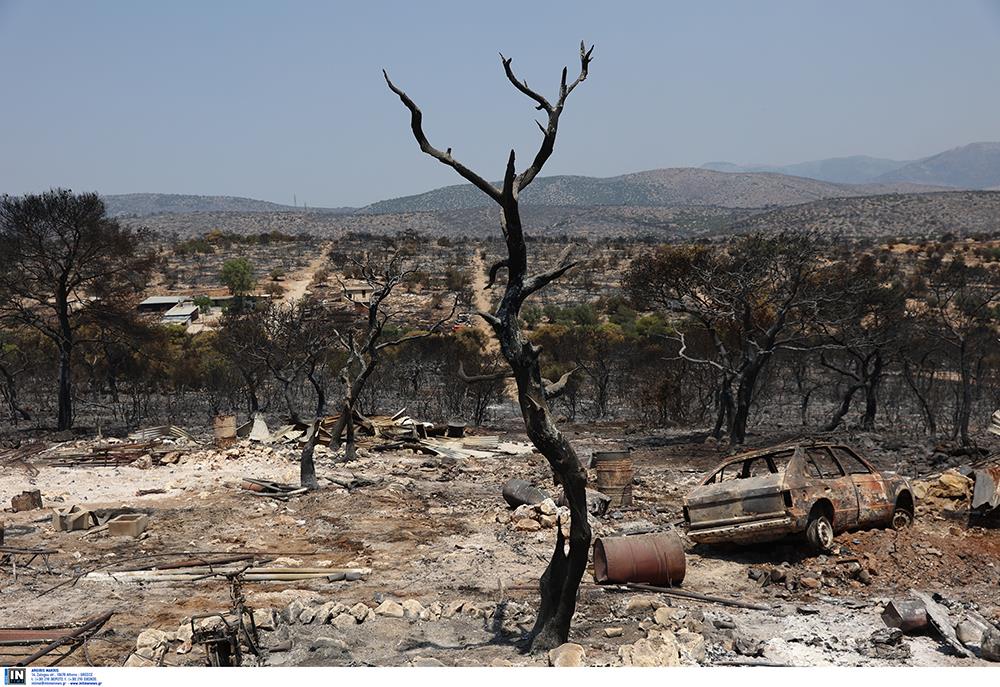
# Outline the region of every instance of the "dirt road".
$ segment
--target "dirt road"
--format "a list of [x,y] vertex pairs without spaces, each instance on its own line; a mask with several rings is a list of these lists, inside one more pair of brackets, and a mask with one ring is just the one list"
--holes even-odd
[[280,300],[285,303],[293,303],[303,298],[314,276],[329,260],[327,253],[329,249],[329,244],[324,244],[319,249],[316,257],[303,269],[298,271],[285,280],[285,292]]
[[[470,265],[473,299],[473,305],[476,311],[483,312],[492,312],[492,304],[490,298],[491,292],[486,289],[487,279],[487,270],[479,250],[474,250],[472,254],[471,267]],[[475,327],[485,335],[487,341],[486,346],[488,352],[495,353],[499,351],[499,346],[492,328],[480,316],[473,316],[473,322]]]

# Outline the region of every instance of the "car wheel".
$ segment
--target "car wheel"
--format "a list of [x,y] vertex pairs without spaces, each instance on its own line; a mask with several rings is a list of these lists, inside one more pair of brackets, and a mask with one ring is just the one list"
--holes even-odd
[[819,515],[810,521],[806,530],[806,537],[810,544],[817,549],[826,552],[831,551],[834,545],[834,529],[829,519],[824,515]]
[[897,507],[892,515],[891,525],[894,530],[902,530],[912,525],[913,521],[913,514],[906,509]]

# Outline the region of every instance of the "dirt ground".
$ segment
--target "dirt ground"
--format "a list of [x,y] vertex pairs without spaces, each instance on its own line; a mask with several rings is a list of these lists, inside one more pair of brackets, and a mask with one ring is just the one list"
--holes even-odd
[[[532,453],[449,460],[402,452],[361,451],[357,462],[335,462],[329,451],[318,453],[321,489],[281,502],[240,489],[242,477],[297,483],[297,452],[292,445],[267,446],[244,441],[229,450],[180,443],[181,463],[149,467],[53,467],[44,460],[32,461],[38,475],[4,465],[0,493],[5,500],[27,488],[41,490],[45,509],[4,514],[7,546],[52,548],[50,575],[37,560],[28,568],[0,565],[0,587],[9,626],[57,625],[113,610],[115,614],[102,630],[66,663],[76,665],[204,664],[203,648],[165,634],[160,652],[134,654],[140,633],[151,628],[177,634],[190,616],[229,609],[229,588],[224,580],[136,583],[76,578],[82,573],[181,559],[196,553],[254,552],[288,566],[368,567],[372,572],[359,581],[246,582],[248,606],[276,611],[275,627],[261,632],[264,656],[247,658],[248,665],[546,665],[548,656],[522,654],[517,639],[533,622],[536,581],[552,550],[555,528],[517,529],[499,492],[504,480],[520,476],[548,489],[552,480],[543,457]],[[908,531],[875,530],[839,534],[835,554],[817,557],[795,541],[743,550],[687,545],[685,589],[768,606],[764,611],[599,587],[586,574],[570,639],[584,648],[586,666],[620,666],[668,630],[679,650],[664,663],[719,665],[742,662],[793,665],[984,665],[980,659],[959,657],[933,634],[906,636],[893,651],[879,654],[870,637],[885,626],[879,616],[888,601],[907,597],[910,588],[938,594],[955,618],[972,609],[993,622],[1000,620],[1000,530],[969,527],[962,519],[924,511]],[[634,506],[592,519],[595,536],[677,527],[684,493],[726,453],[724,447],[664,432],[625,437],[635,448]],[[74,504],[94,509],[134,508],[150,515],[149,529],[137,539],[112,537],[105,532],[55,532],[48,508]],[[615,445],[627,428],[576,426],[567,431],[582,455]],[[899,452],[875,447],[864,451],[879,467],[898,467]],[[505,441],[525,441],[513,426],[499,430]],[[164,493],[136,496],[139,490],[162,489]]]

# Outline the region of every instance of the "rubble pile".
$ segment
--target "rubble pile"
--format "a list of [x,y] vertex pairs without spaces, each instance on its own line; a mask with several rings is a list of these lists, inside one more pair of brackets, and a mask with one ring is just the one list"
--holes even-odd
[[500,523],[510,523],[515,530],[528,532],[554,528],[558,525],[562,527],[564,536],[568,536],[570,515],[569,508],[556,506],[555,502],[549,497],[536,504],[523,504],[519,506],[511,513],[504,511],[497,512],[496,521]]
[[953,468],[946,471],[934,478],[914,481],[913,486],[914,496],[917,502],[917,511],[918,515],[930,513],[957,513],[968,510],[971,501],[974,483],[970,478]]

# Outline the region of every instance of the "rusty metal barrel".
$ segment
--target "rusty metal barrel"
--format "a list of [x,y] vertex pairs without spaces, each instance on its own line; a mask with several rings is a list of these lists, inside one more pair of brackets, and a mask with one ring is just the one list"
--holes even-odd
[[593,465],[597,473],[597,490],[610,497],[609,507],[617,507],[628,506],[632,504],[632,483],[634,475],[634,467],[629,451],[617,451],[593,452]]
[[600,584],[627,583],[631,582],[651,584],[657,586],[676,586],[683,581],[686,570],[686,560],[682,542],[676,533],[669,532],[649,535],[599,538],[594,543],[593,559],[595,581]]
[[515,508],[521,505],[534,505],[541,502],[550,497],[547,493],[525,480],[521,479],[513,478],[504,483],[502,490],[503,497],[510,507]]

